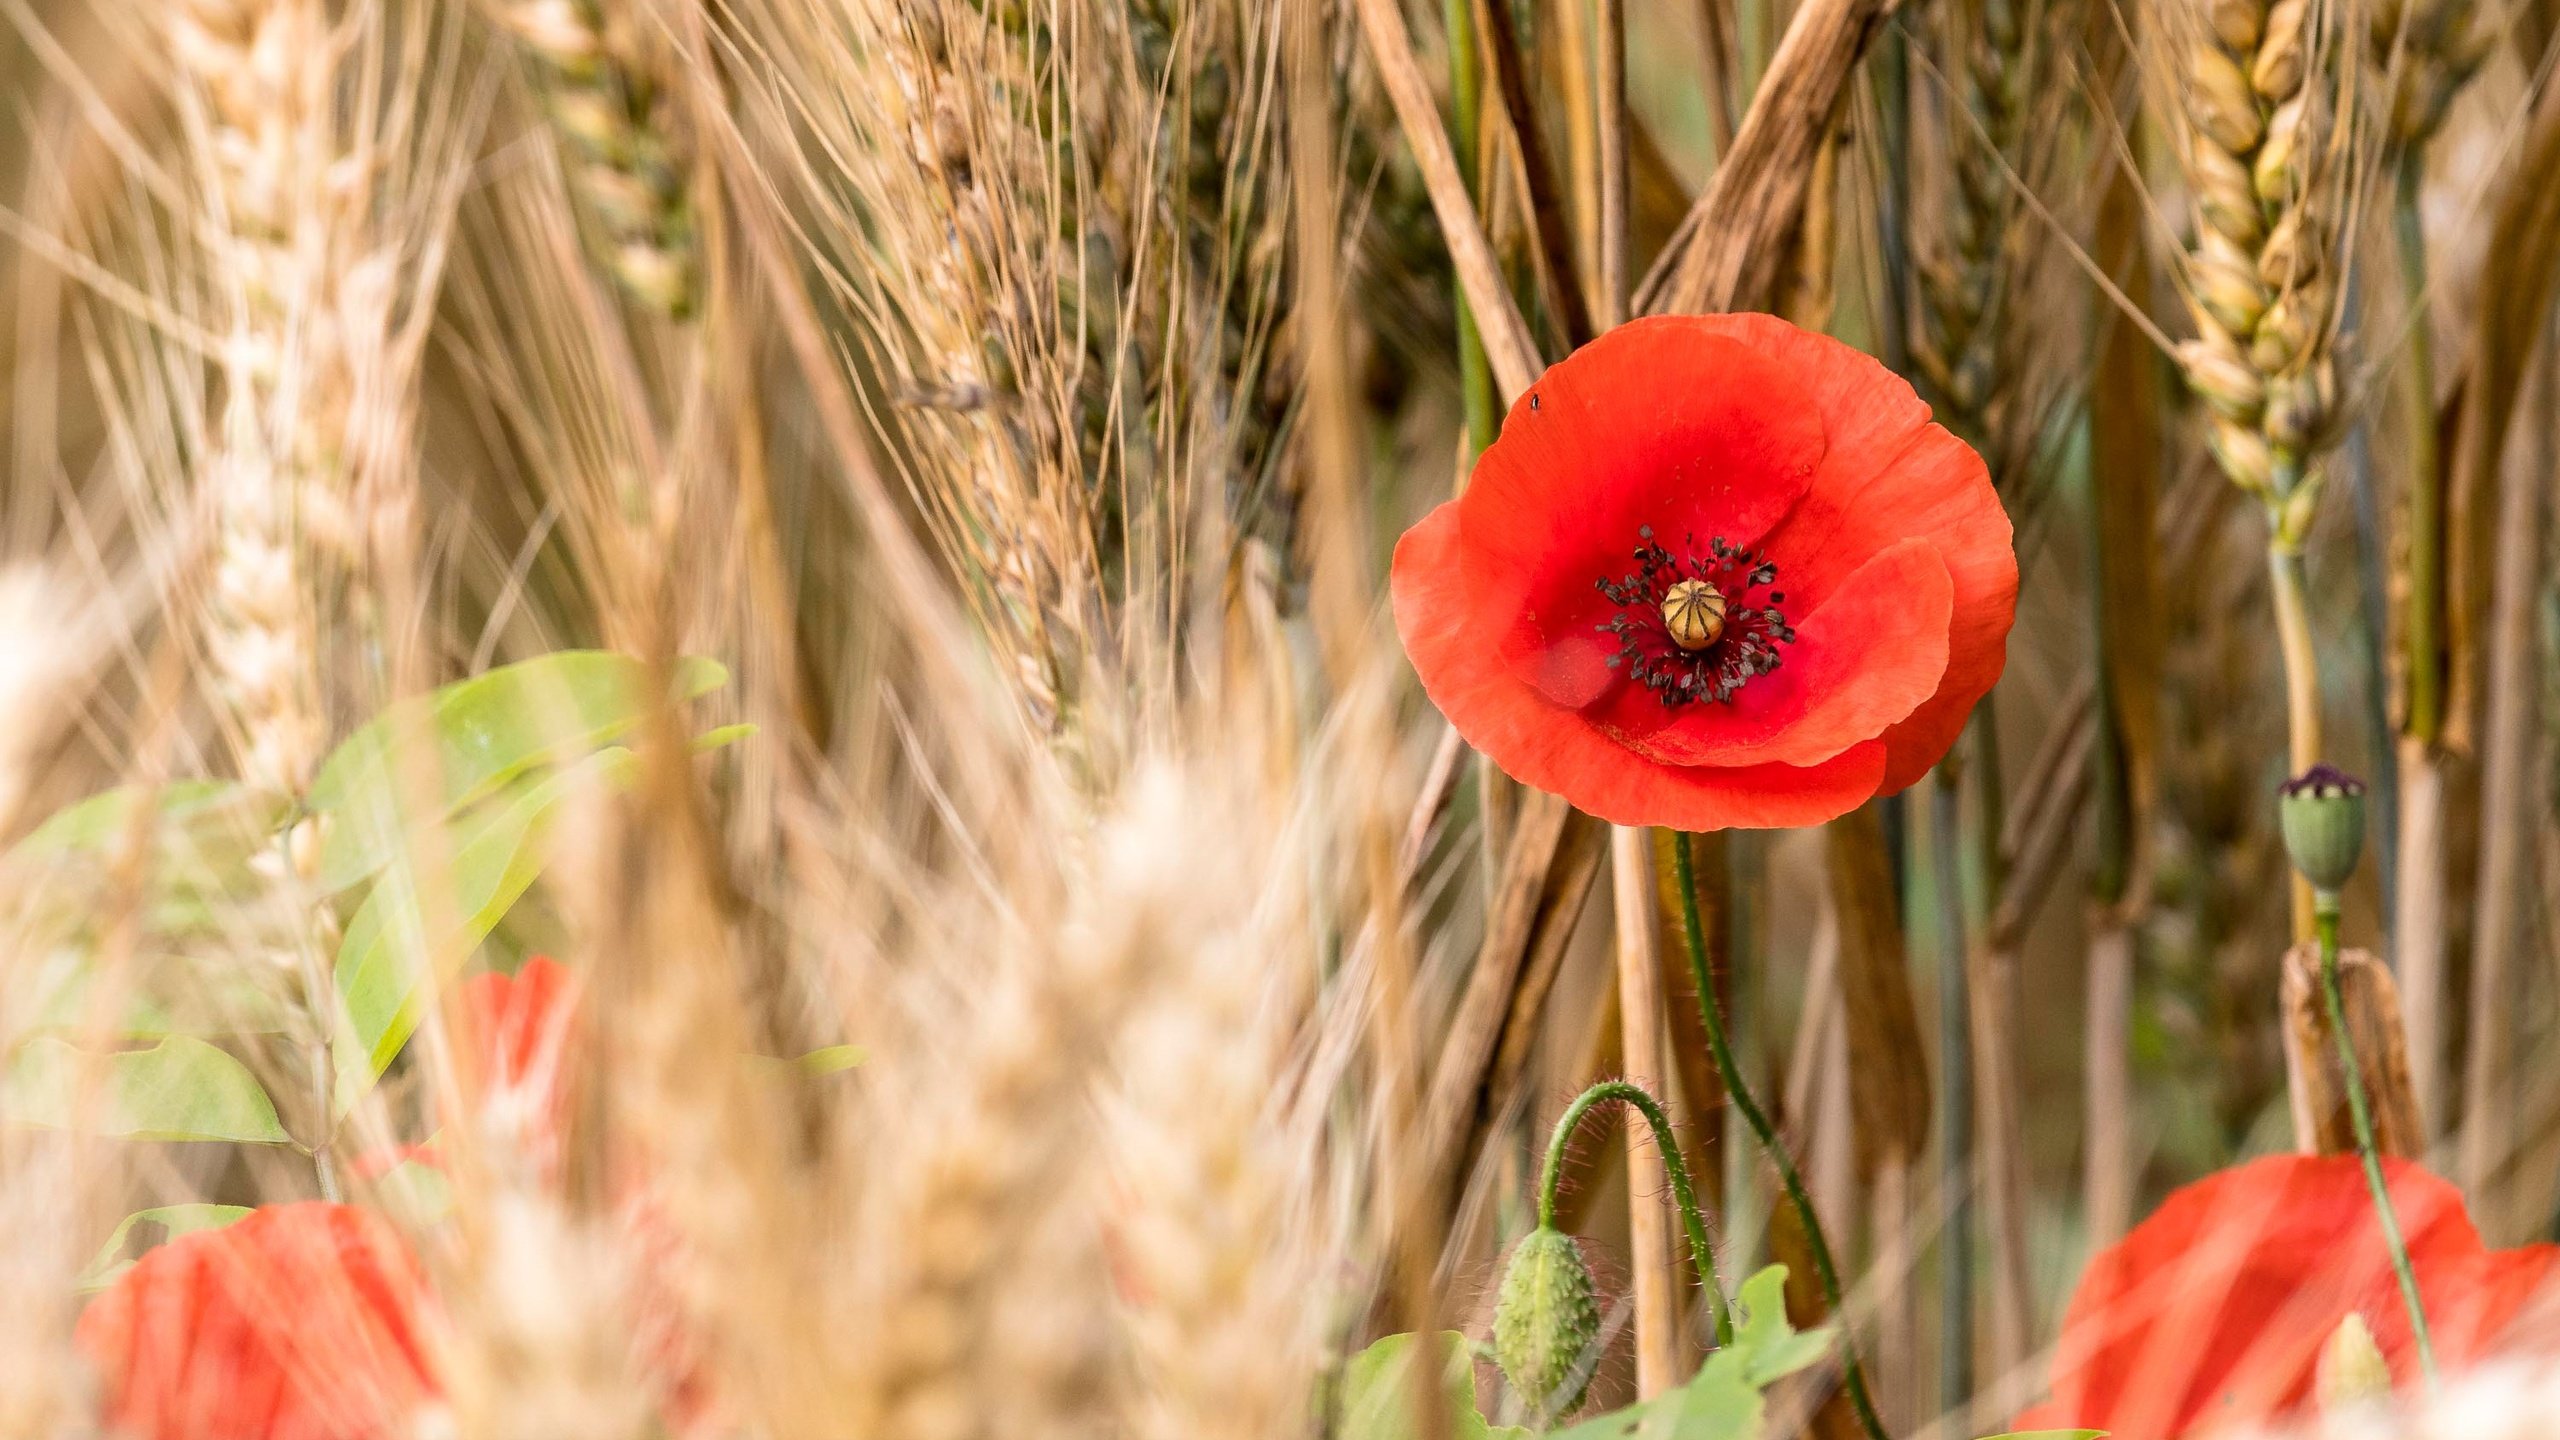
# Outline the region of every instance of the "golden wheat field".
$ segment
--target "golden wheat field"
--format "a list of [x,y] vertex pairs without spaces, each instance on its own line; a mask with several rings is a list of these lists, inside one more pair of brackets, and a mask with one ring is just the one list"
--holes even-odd
[[2282,1431],[2460,1440],[2560,1429],[2560,656],[2551,477],[2560,471],[2560,3],[2517,0],[0,0],[0,1440],[2160,1440]]

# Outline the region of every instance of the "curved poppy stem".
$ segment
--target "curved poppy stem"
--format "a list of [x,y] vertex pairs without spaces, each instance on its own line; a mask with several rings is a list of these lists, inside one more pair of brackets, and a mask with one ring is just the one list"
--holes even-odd
[[2406,1309],[2423,1373],[2432,1388],[2438,1373],[2431,1338],[2409,1254],[2380,1164],[2368,1098],[2343,1002],[2338,975],[2339,902],[2335,891],[2321,890],[2315,895],[2315,927],[2319,949],[2321,983],[2328,1017],[2336,1039],[2359,1157]]
[[1793,1158],[1745,1081],[1728,1042],[1706,954],[1696,891],[1691,839],[1687,832],[1673,832],[1675,882],[1680,894],[1684,936],[1709,1049],[1730,1098],[1772,1161],[1786,1195],[1803,1228],[1823,1296],[1832,1313],[1840,1318],[1843,1376],[1852,1404],[1868,1440],[1888,1440],[1869,1395],[1858,1349],[1849,1325],[1834,1260],[1820,1221]]
[[1666,1114],[1659,1102],[1639,1085],[1623,1080],[1596,1083],[1577,1096],[1558,1120],[1550,1137],[1537,1198],[1539,1226],[1553,1229],[1564,1156],[1572,1136],[1590,1110],[1603,1103],[1621,1101],[1641,1113],[1650,1126],[1665,1165],[1689,1241],[1693,1263],[1707,1292],[1718,1346],[1732,1342],[1732,1323],[1715,1265],[1712,1249],[1694,1187]]

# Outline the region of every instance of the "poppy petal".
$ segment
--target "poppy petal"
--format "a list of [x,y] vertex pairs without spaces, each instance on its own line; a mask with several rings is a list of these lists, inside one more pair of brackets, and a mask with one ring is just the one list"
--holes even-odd
[[1668,826],[1700,832],[1731,827],[1780,828],[1822,823],[1870,798],[1885,769],[1885,747],[1878,741],[1854,746],[1816,766],[1765,764],[1737,768],[1659,765],[1633,753],[1574,712],[1555,705],[1513,671],[1494,646],[1482,643],[1456,507],[1445,505],[1407,532],[1396,547],[1391,593],[1400,635],[1430,698],[1468,741],[1513,777],[1613,823]]
[[180,1236],[146,1253],[89,1306],[77,1324],[76,1342],[98,1371],[105,1414],[121,1431],[158,1440],[351,1440],[393,1433],[438,1390],[422,1332],[425,1298],[421,1268],[386,1222],[369,1212],[322,1201],[263,1207],[228,1227]]
[[1717,333],[1704,317],[1654,317],[1621,327],[1550,368],[1510,410],[1497,443],[1484,452],[1460,501],[1467,538],[1479,554],[1522,576],[1535,596],[1557,590],[1577,601],[1598,577],[1617,575],[1646,525],[1668,539],[1721,537],[1737,547],[1752,546],[1781,522],[1810,485],[1826,451],[1824,420],[1793,366]]
[[1626,688],[1602,722],[1639,753],[1671,765],[1819,764],[1863,741],[1874,740],[1938,691],[1947,663],[1947,627],[1953,592],[1946,567],[1929,541],[1914,539],[1890,547],[1872,558],[1799,625],[1778,669],[1749,681],[1727,704],[1691,704],[1671,713],[1638,687]]
[[1878,549],[1907,537],[1923,537],[1935,544],[1951,575],[1953,594],[1946,673],[1937,693],[1884,736],[1893,755],[1882,790],[1892,794],[1919,779],[1951,746],[1973,708],[1999,676],[2014,615],[2018,580],[2012,527],[1980,456],[1930,419],[1929,409],[1903,381],[1870,355],[1764,314],[1712,316],[1721,331],[1791,365],[1822,417],[1828,441],[1821,467],[1808,491],[1765,546],[1797,602],[1817,605]]
[[[2121,1241],[2092,1259],[2067,1311],[2054,1364],[2054,1397],[2038,1418],[2056,1425],[2104,1429],[2118,1440],[2167,1440],[2202,1425],[2244,1425],[2275,1419],[2302,1405],[2310,1394],[2319,1350],[2350,1309],[2382,1327],[2384,1310],[2399,1305],[2389,1260],[2356,1158],[2272,1156],[2228,1169],[2179,1190]],[[2466,1264],[2483,1252],[2454,1187],[2411,1163],[2385,1160],[2387,1184],[2415,1266],[2425,1269]]]

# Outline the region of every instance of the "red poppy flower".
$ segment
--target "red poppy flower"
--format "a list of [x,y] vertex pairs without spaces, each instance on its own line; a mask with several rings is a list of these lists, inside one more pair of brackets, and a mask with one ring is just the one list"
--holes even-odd
[[86,1309],[77,1327],[77,1342],[100,1374],[104,1417],[117,1431],[145,1440],[371,1440],[405,1432],[408,1418],[439,1393],[421,1338],[421,1271],[395,1232],[380,1217],[345,1205],[307,1202],[258,1209],[226,1228],[185,1234],[147,1253]]
[[[2230,1168],[2180,1190],[2123,1240],[2093,1258],[2068,1309],[2054,1363],[2054,1399],[2019,1419],[2019,1428],[2095,1428],[2119,1440],[2151,1440],[2279,1421],[2310,1405],[2320,1349],[2351,1312],[2366,1320],[2398,1381],[2413,1382],[2418,1370],[2405,1312],[2360,1164],[2354,1157],[2276,1156]],[[2410,1162],[2385,1160],[2386,1180],[2421,1290],[2440,1366],[2452,1368],[2528,1345],[2523,1322],[2558,1253],[2550,1246],[2485,1250],[2454,1187]]]
[[1462,497],[1439,507],[1398,542],[1391,583],[1399,631],[1426,690],[1464,737],[1513,776],[1610,821],[1697,830],[1815,824],[1916,781],[1947,749],[2000,672],[2018,584],[2011,529],[1978,456],[1936,424],[1909,386],[1867,355],[1767,315],[1653,317],[1616,328],[1549,370],[1513,408]]
[[577,1015],[577,977],[547,955],[528,958],[512,976],[490,971],[465,980],[460,998],[466,1033],[461,1051],[465,1092],[475,1097],[483,1121],[506,1133],[546,1172],[557,1165],[569,1094],[566,1060]]

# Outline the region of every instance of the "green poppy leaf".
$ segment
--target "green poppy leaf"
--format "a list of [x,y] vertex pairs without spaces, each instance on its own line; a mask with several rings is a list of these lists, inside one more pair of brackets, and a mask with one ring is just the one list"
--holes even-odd
[[143,1139],[282,1144],[291,1142],[271,1101],[250,1071],[229,1053],[193,1037],[172,1035],[147,1048],[102,1052],[85,1051],[59,1038],[41,1037],[24,1043],[12,1061],[0,1110],[14,1123]]
[[[633,729],[647,712],[647,665],[636,657],[601,651],[564,651],[501,667],[391,707],[356,731],[325,760],[310,790],[309,807],[328,818],[316,883],[326,893],[348,888],[389,865],[405,844],[404,777],[397,762],[404,739],[415,735],[432,741],[442,818],[458,813],[539,767],[573,761]],[[725,684],[727,670],[707,658],[685,658],[675,666],[672,697],[681,702]]]
[[190,1203],[144,1209],[127,1216],[117,1226],[84,1269],[76,1285],[86,1293],[106,1288],[135,1263],[140,1253],[125,1253],[138,1231],[143,1237],[142,1251],[191,1233],[222,1228],[251,1213],[251,1207],[203,1203]]
[[347,1103],[385,1069],[416,1027],[428,989],[431,956],[442,956],[448,968],[461,963],[538,877],[544,860],[543,843],[558,806],[582,783],[616,784],[626,779],[635,757],[618,747],[599,752],[570,769],[521,780],[453,825],[444,881],[449,929],[431,937],[408,865],[394,866],[382,876],[350,922],[338,952],[335,974],[348,1034],[339,1056],[341,1104]]
[[1489,1426],[1478,1410],[1474,1382],[1474,1354],[1458,1332],[1441,1332],[1431,1337],[1438,1358],[1424,1361],[1414,1333],[1391,1335],[1376,1342],[1348,1362],[1340,1385],[1338,1440],[1413,1440],[1418,1435],[1411,1375],[1416,1361],[1434,1364],[1441,1372],[1450,1440],[1516,1440],[1528,1433],[1518,1428]]

